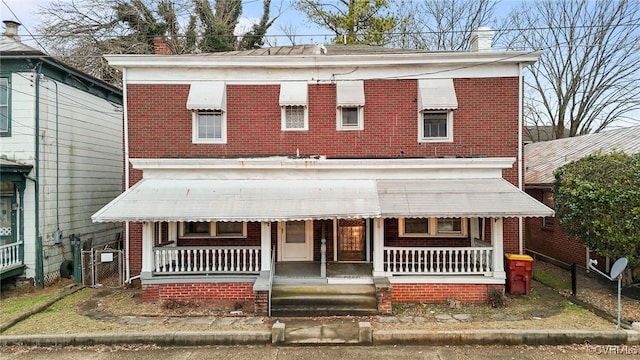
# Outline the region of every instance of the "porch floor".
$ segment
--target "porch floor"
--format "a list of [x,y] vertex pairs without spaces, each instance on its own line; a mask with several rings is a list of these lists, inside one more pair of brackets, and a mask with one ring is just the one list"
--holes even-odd
[[[281,277],[310,278],[320,278],[320,262],[281,262],[275,264],[275,277]],[[372,277],[372,263],[327,263],[327,267],[326,274],[328,278],[363,278]]]

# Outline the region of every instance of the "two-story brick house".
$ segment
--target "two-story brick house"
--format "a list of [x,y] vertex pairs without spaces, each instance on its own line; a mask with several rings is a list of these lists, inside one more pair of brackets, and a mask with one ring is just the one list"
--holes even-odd
[[126,131],[127,191],[93,216],[95,222],[128,222],[127,239],[131,276],[141,275],[144,300],[155,301],[168,299],[233,300],[251,302],[260,312],[266,309],[272,282],[377,285],[378,310],[386,312],[392,302],[444,301],[452,297],[464,302],[484,302],[490,288],[505,288],[503,252],[519,252],[519,217],[552,215],[553,211],[519,190],[521,142],[521,71],[539,57],[537,52],[499,53],[490,50],[491,39],[481,36],[474,52],[440,53],[345,46],[301,46],[194,55],[107,55],[110,65],[122,70],[126,97],[125,126]]

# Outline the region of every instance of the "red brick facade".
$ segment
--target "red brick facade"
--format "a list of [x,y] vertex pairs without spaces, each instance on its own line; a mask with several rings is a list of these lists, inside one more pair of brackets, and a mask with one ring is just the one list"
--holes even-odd
[[[455,78],[454,83],[458,104],[453,116],[453,142],[418,143],[417,80],[365,80],[364,130],[336,131],[336,84],[308,84],[309,131],[281,131],[281,109],[279,103],[279,85],[226,85],[227,144],[192,144],[192,114],[186,107],[190,86],[186,84],[127,84],[129,158],[196,158],[249,157],[279,155],[321,155],[331,158],[467,157],[517,157],[518,141],[518,77],[497,78]],[[180,284],[143,285],[143,300],[156,302],[168,299],[187,300],[232,300],[250,303],[260,312],[265,309],[265,292],[253,292],[251,283],[191,283]],[[441,302],[451,298],[464,302],[477,303],[486,301],[488,289],[494,287],[502,290],[504,286],[457,284],[394,284],[391,293],[387,292],[379,305],[384,313],[391,313],[391,300],[395,302]],[[398,236],[397,219],[385,219],[386,246],[423,246],[427,240],[430,246],[468,246],[469,239],[423,239],[402,238]],[[132,276],[141,271],[141,223],[131,223],[129,252]],[[506,252],[518,252],[518,224],[515,218],[504,219],[504,248]],[[260,245],[260,223],[248,224],[248,237],[242,244]],[[323,221],[315,221],[314,226],[314,259],[319,260]],[[327,253],[333,254],[333,226],[331,221],[325,221]],[[517,162],[513,167],[503,171],[504,178],[517,185]],[[141,171],[130,168],[130,185],[137,183],[142,177]],[[207,245],[226,245],[237,240],[212,240]],[[272,225],[272,247],[277,243],[277,225]],[[180,245],[199,245],[182,239]]]
[[392,291],[392,301],[400,303],[417,303],[421,302],[428,303],[441,303],[451,299],[464,303],[485,303],[487,300],[489,289],[494,288],[504,292],[504,286],[500,285],[474,284],[434,284],[412,283],[408,284],[400,283],[394,283]]

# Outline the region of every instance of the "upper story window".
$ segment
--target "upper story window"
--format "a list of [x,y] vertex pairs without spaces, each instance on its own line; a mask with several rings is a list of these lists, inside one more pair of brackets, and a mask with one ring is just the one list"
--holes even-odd
[[364,90],[364,81],[341,81],[336,83],[337,115],[337,130],[362,130],[364,127],[364,107],[365,103]]
[[0,80],[0,136],[10,136],[10,132],[11,128],[10,125],[10,95],[9,78],[5,77],[1,77]]
[[418,142],[453,142],[453,111],[457,109],[458,105],[454,87],[452,79],[418,79]]
[[192,111],[192,143],[226,144],[227,140],[226,99],[226,87],[225,82],[215,81],[209,82],[196,82],[191,85],[186,107]]
[[467,218],[398,218],[399,237],[463,237],[467,236]]
[[180,237],[185,238],[210,238],[214,237],[227,238],[243,238],[247,237],[247,222],[184,222],[180,224]]
[[306,82],[285,82],[280,85],[280,95],[279,102],[281,109],[281,130],[286,131],[304,131],[308,130],[308,87]]

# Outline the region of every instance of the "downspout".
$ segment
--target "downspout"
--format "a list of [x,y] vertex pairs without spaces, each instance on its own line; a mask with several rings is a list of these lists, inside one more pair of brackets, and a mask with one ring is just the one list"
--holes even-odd
[[55,103],[55,128],[56,150],[56,227],[57,229],[54,235],[54,244],[58,245],[62,245],[62,233],[60,229],[60,211],[59,198],[60,194],[59,183],[60,178],[59,175],[59,94],[58,85],[56,81],[52,79],[49,80],[55,85],[55,94],[56,98]]
[[[122,73],[123,109],[124,145],[124,165],[125,187],[125,191],[129,189],[130,185],[129,172],[129,150],[128,127],[128,112],[127,91],[126,68],[123,68]],[[132,279],[131,277],[130,262],[130,226],[129,222],[125,222],[125,255],[126,259],[125,264],[125,282],[130,283]]]
[[[523,87],[524,85],[522,71],[522,63],[518,63],[519,84],[518,85],[518,149],[518,189],[523,190],[523,116]],[[523,219],[520,215],[518,218],[518,234],[519,254],[524,254],[523,227]]]
[[42,62],[36,65],[35,86],[35,110],[34,129],[35,135],[34,176],[35,218],[35,285],[40,288],[44,287],[44,279],[42,239],[39,226],[39,163],[39,149],[40,143],[39,139],[40,133],[40,82],[42,67]]

